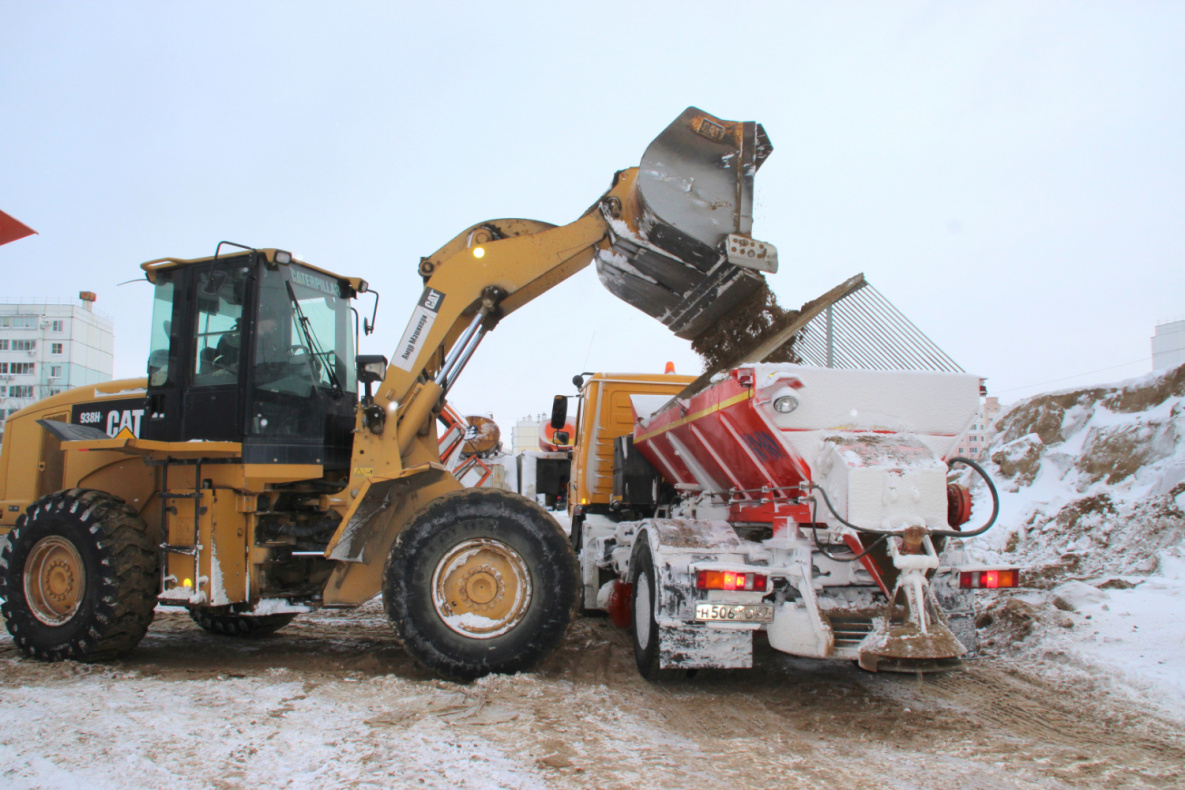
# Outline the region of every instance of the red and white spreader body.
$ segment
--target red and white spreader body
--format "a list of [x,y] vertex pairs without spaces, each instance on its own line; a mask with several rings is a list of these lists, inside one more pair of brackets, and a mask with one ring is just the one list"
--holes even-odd
[[858,660],[867,668],[930,668],[958,658],[966,649],[950,630],[929,586],[946,540],[931,538],[931,530],[950,531],[970,515],[966,490],[948,485],[947,457],[977,415],[981,379],[970,374],[841,370],[782,364],[762,364],[734,369],[688,400],[634,396],[636,423],[632,445],[680,495],[671,508],[643,521],[584,523],[584,571],[611,572],[617,583],[602,586],[599,604],[610,609],[630,591],[634,629],[647,639],[656,628],[660,668],[750,667],[754,632],[764,630],[772,647],[797,656]]

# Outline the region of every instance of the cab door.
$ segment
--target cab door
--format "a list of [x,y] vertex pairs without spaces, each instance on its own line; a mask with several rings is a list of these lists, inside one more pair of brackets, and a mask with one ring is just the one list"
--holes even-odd
[[245,318],[252,288],[252,263],[248,256],[238,256],[213,263],[159,271],[156,277],[156,295],[148,370],[148,409],[141,435],[145,438],[166,441],[210,440],[241,441],[243,435],[244,393],[248,364],[244,350],[250,346],[249,325]]
[[251,269],[240,261],[199,268],[195,273],[193,295],[193,351],[188,372],[189,386],[185,392],[183,410],[183,440],[196,439],[234,441],[242,441],[243,407],[250,335],[244,306],[247,301]]

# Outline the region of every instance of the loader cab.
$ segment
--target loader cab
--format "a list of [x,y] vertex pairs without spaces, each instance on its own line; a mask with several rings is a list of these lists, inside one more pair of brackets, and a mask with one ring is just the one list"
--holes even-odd
[[292,260],[286,253],[261,250],[197,261],[167,261],[144,265],[156,288],[148,369],[148,407],[141,434],[144,439],[168,441],[241,441],[244,463],[322,464],[328,470],[348,469],[357,396],[350,300],[356,295],[349,281]]

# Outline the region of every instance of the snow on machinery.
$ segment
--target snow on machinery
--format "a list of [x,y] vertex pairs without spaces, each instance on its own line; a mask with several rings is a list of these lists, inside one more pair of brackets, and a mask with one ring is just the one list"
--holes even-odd
[[236,635],[272,631],[313,607],[356,606],[382,593],[391,624],[414,659],[443,675],[459,679],[532,668],[559,645],[575,605],[577,570],[572,550],[554,519],[534,503],[504,491],[464,488],[442,461],[437,425],[448,392],[485,335],[509,314],[597,259],[598,273],[614,293],[687,337],[714,322],[761,284],[774,252],[748,235],[753,173],[770,148],[759,124],[726,122],[691,107],[650,145],[639,167],[617,172],[608,191],[582,216],[563,227],[526,219],[497,219],[473,225],[417,265],[425,286],[391,358],[354,354],[357,330],[350,303],[370,290],[365,281],[308,265],[279,250],[220,243],[211,258],[163,258],[141,266],[156,292],[146,378],[83,387],[45,399],[9,417],[0,458],[0,531],[10,538],[0,556],[0,597],[7,626],[20,650],[41,659],[105,660],[136,647],[158,604],[183,607],[207,630]]
[[[954,667],[967,649],[948,625],[934,582],[948,540],[979,535],[995,522],[995,489],[978,464],[949,456],[979,408],[980,378],[950,369],[942,371],[860,370],[783,363],[739,365],[692,382],[688,377],[603,374],[576,381],[582,395],[571,490],[572,537],[581,563],[583,607],[608,611],[617,624],[631,628],[639,671],[648,678],[665,669],[750,667],[755,632],[764,632],[773,648],[797,656],[853,660],[869,670],[926,671]],[[865,332],[877,294],[856,277],[804,314],[785,334],[799,336],[802,353],[809,357],[822,325],[830,329],[848,313]],[[972,513],[969,488],[947,478],[951,467],[967,466],[984,479],[993,500],[993,512],[977,529],[964,528]],[[834,363],[845,347],[829,336],[823,346]],[[564,401],[557,400],[556,421],[564,416]],[[862,349],[858,357],[873,359],[876,353]]]

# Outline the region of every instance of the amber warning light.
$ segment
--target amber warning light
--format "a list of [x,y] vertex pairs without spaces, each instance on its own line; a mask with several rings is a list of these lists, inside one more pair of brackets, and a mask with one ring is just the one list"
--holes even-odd
[[997,570],[965,571],[960,572],[960,589],[984,589],[1013,588],[1019,586],[1019,569],[1001,569]]

